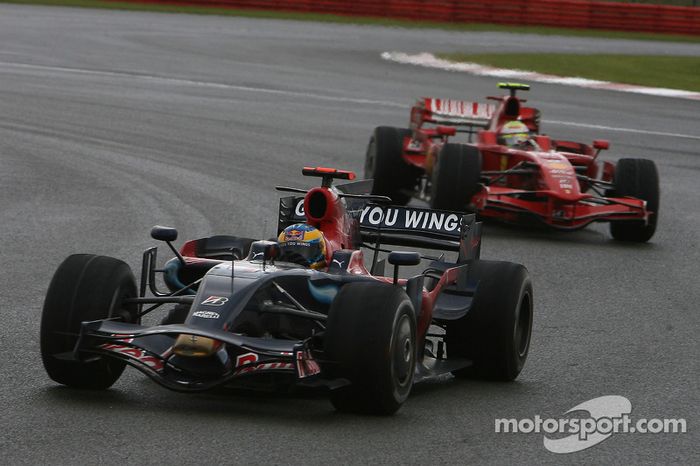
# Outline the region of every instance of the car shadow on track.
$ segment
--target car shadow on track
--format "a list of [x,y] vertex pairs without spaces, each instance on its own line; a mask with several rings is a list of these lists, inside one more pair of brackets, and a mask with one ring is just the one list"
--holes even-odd
[[482,236],[488,239],[492,238],[505,239],[513,241],[565,244],[588,246],[592,245],[606,247],[646,250],[656,247],[653,242],[641,243],[617,241],[611,237],[609,233],[589,227],[574,231],[561,231],[536,225],[516,225],[489,221],[485,221]]
[[333,413],[333,409],[325,397],[317,394],[268,393],[234,389],[221,389],[208,392],[193,394],[176,393],[153,385],[150,381],[144,379],[143,383],[138,382],[120,385],[104,391],[81,390],[64,387],[51,387],[44,392],[48,402],[55,406],[92,412],[119,410],[120,415],[134,416],[167,414],[188,417],[215,418],[223,416],[234,416],[238,419],[277,418],[281,420],[296,421],[303,414],[304,419],[322,419]]
[[415,384],[413,388],[410,397],[417,399],[427,397],[431,397],[452,396],[457,392],[461,394],[467,392],[475,395],[482,394],[488,394],[488,397],[507,396],[514,396],[526,389],[529,385],[518,380],[507,382],[456,378],[449,374]]
[[[263,392],[241,389],[221,389],[195,394],[185,394],[172,392],[153,385],[151,381],[143,379],[117,385],[112,389],[101,391],[72,389],[60,386],[53,386],[43,391],[46,401],[55,407],[94,413],[113,413],[116,408],[121,416],[157,416],[164,415],[188,418],[192,416],[204,419],[226,418],[235,416],[236,420],[258,420],[262,418],[284,424],[302,422],[323,425],[342,419],[368,417],[335,412],[324,392],[309,390],[293,392]],[[431,410],[443,403],[447,406],[456,398],[487,399],[512,397],[524,392],[525,385],[518,382],[504,383],[463,380],[448,375],[416,384],[405,406],[394,416],[385,419],[397,419],[405,416],[412,417],[427,409]]]

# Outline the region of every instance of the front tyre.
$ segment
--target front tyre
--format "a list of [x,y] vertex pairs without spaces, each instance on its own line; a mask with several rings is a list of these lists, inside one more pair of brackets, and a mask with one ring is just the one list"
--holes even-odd
[[411,130],[391,127],[376,127],[367,147],[365,166],[365,179],[374,179],[373,186],[371,193],[390,197],[395,204],[404,205],[410,200],[415,190],[419,174],[418,169],[408,164],[403,157],[403,149],[404,139],[411,136]]
[[350,380],[350,385],[331,392],[331,402],[337,410],[346,412],[388,415],[397,411],[408,397],[412,387],[416,362],[416,323],[414,309],[404,290],[399,287],[384,283],[366,282],[347,283],[334,299],[329,312],[325,340],[325,351],[333,376]]
[[70,356],[76,344],[82,322],[117,317],[121,320],[132,322],[136,320],[136,305],[122,305],[123,299],[137,297],[135,280],[130,268],[126,263],[110,257],[82,254],[69,256],[59,267],[53,277],[46,296],[42,314],[40,338],[40,347],[43,364],[50,378],[61,384],[77,388],[98,389],[106,389],[116,381],[124,370],[125,362],[107,357],[91,357],[89,361],[71,360]]
[[468,359],[474,362],[472,366],[452,372],[455,376],[460,377],[507,381],[514,380],[523,368],[529,350],[533,318],[533,290],[526,268],[522,265],[509,262],[476,260],[469,265],[468,280],[478,282],[472,307],[464,317],[455,321],[449,321],[447,325],[447,350],[448,358],[453,357]]
[[659,178],[657,168],[653,161],[645,159],[620,159],[617,164],[615,172],[613,194],[617,197],[630,196],[647,201],[647,210],[651,212],[647,222],[635,220],[631,221],[611,221],[610,226],[611,235],[617,240],[631,242],[646,242],[654,235],[657,223],[660,204]]

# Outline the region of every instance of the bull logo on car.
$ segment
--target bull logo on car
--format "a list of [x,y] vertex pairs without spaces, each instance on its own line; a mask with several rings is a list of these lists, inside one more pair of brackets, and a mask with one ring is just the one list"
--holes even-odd
[[291,229],[293,230],[286,231],[285,234],[285,241],[296,241],[303,240],[304,235],[304,231],[295,229]]

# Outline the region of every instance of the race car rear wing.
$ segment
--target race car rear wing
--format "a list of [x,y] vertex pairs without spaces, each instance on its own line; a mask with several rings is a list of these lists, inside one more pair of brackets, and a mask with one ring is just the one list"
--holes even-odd
[[412,124],[420,126],[425,122],[445,125],[487,128],[496,111],[496,106],[491,104],[448,99],[424,98],[418,100],[412,110],[411,119]]
[[[362,242],[373,243],[377,248],[381,245],[391,245],[453,251],[459,251],[458,262],[474,259],[480,256],[481,234],[481,222],[477,222],[474,214],[464,214],[457,212],[435,210],[423,208],[376,204],[361,198],[346,198],[347,211],[357,222]],[[299,196],[281,197],[279,213],[278,232],[292,224],[306,221],[303,205],[304,198]]]

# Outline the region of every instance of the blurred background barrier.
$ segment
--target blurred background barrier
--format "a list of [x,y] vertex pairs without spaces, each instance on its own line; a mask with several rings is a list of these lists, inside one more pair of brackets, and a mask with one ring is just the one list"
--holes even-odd
[[[247,9],[318,13],[352,16],[366,16],[456,23],[484,23],[516,25],[561,27],[663,33],[700,35],[700,8],[694,7],[698,0],[669,0],[655,4],[581,0],[278,0],[115,0],[121,2],[190,5]],[[676,6],[683,1],[686,6]]]

